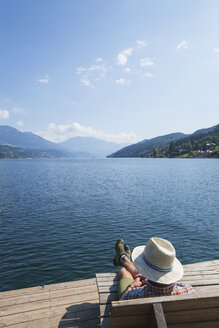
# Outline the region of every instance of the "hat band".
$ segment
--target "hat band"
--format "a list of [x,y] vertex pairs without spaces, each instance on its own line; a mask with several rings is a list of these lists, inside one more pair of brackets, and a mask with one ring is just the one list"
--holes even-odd
[[143,252],[142,255],[142,257],[144,261],[148,266],[157,271],[162,272],[170,272],[174,269],[172,267],[169,269],[162,269],[155,266],[148,261],[145,256]]

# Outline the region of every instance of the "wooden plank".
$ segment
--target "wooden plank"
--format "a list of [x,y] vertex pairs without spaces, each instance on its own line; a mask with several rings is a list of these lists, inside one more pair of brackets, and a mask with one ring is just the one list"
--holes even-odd
[[75,287],[88,286],[92,285],[96,285],[96,280],[97,279],[93,278],[92,279],[88,279],[75,281],[61,283],[55,284],[46,285],[34,287],[27,288],[14,290],[8,291],[0,292],[0,300],[3,299],[7,297],[14,297],[18,296],[19,297],[23,295],[29,294],[33,295],[34,294],[43,292],[51,290],[64,289]]
[[7,304],[4,306],[0,308],[0,317],[12,314],[35,310],[38,309],[42,309],[50,306],[54,306],[66,304],[70,304],[87,301],[95,299],[98,300],[98,294],[96,290],[92,291],[93,286],[90,286],[90,290],[88,290],[87,294],[86,292],[77,294],[79,293],[73,291],[71,295],[62,295],[61,297],[51,298],[46,298],[35,301],[29,301],[29,303],[25,297],[25,303],[24,303],[21,298],[20,302],[9,304],[10,305]]
[[165,312],[166,320],[169,326],[169,323],[177,323],[196,322],[200,321],[198,322],[213,320],[217,320],[218,322],[218,327],[219,325],[219,307],[211,308],[213,307],[207,307],[206,303],[206,308],[202,308],[183,310],[179,311]]
[[101,277],[97,279],[98,283],[100,282],[98,281],[111,281],[109,282],[114,281],[118,281],[119,280],[118,276],[112,277],[108,276],[110,277]]
[[62,289],[55,290],[51,290],[50,293],[50,298],[52,298],[54,299],[58,297],[66,297],[72,295],[77,295],[79,296],[81,294],[93,292],[98,292],[97,287],[96,285],[89,285],[91,286],[86,286],[75,288],[70,288],[62,290]]
[[55,284],[47,285],[52,292],[52,290],[63,289],[61,290],[69,288],[76,287],[76,288],[85,286],[96,285],[96,280],[95,278],[91,278],[91,279],[80,280],[67,282]]
[[99,293],[107,293],[116,292],[117,294],[118,289],[118,285],[111,285],[107,286],[99,287],[99,290],[98,288]]
[[[163,311],[162,304],[160,303],[155,303],[157,304],[153,304],[153,311],[152,311],[154,315],[153,314],[153,319],[150,320],[151,316],[149,316],[149,319],[148,324],[149,324],[151,328],[167,328],[167,326],[165,316]],[[154,321],[154,325],[153,323]]]
[[[58,327],[61,328],[70,328],[68,327],[75,328],[97,328],[97,327],[99,323],[99,318],[96,318],[96,319],[80,322],[81,323],[71,325],[71,323],[66,325],[66,323],[60,323]],[[39,328],[41,328],[40,326]]]
[[25,294],[18,297],[6,297],[5,299],[1,299],[0,302],[0,310],[1,312],[1,308],[17,305],[25,303],[40,301],[49,299],[49,293],[48,291],[44,291],[44,292],[39,293],[31,295],[32,294]]
[[207,280],[199,279],[201,280],[197,279],[193,280],[194,279],[188,280],[190,279],[186,280],[182,280],[181,284],[182,283],[184,283],[194,286],[202,286],[215,285],[219,285],[219,278],[216,278],[212,279],[205,279]]
[[113,277],[117,275],[117,273],[111,273],[107,272],[109,273],[96,273],[95,276],[98,280],[98,278],[107,277]]
[[105,317],[109,316],[109,314],[111,310],[111,305],[110,303],[108,304],[104,304],[100,305],[100,315],[101,317]]
[[99,321],[99,319],[97,318],[90,320],[73,324],[69,323],[64,323],[60,322],[60,318],[58,317],[54,317],[56,318],[49,318],[44,319],[36,320],[25,322],[18,324],[7,326],[7,328],[59,328],[68,328],[66,327],[71,328],[97,328]]
[[[149,320],[147,315],[139,315],[137,316],[128,316],[123,318],[119,317],[110,318],[110,328],[134,328],[132,327],[138,328],[142,328],[149,327],[151,326],[147,326],[145,322],[148,322],[145,320]],[[209,320],[211,321],[206,321],[202,322],[198,321],[194,322],[185,322],[181,323],[169,324],[167,321],[167,326],[173,328],[218,328],[218,326],[219,322],[217,321]]]
[[50,299],[50,306],[53,306],[66,305],[81,302],[86,302],[92,300],[98,300],[98,293],[96,292],[93,292],[89,293],[85,293],[78,295],[74,295],[63,297],[52,299]]
[[69,288],[65,290],[55,290],[50,292],[48,291],[31,295],[27,294],[22,295],[19,297],[9,297],[3,300],[0,300],[0,308],[8,306],[29,303],[36,301],[40,301],[50,299],[48,298],[65,297],[71,295],[76,295],[89,292],[97,292],[97,287],[96,285],[92,285],[87,287],[73,288]]
[[180,280],[182,281],[186,281],[198,279],[200,280],[211,279],[219,279],[219,273],[213,273],[215,274],[211,274],[205,275],[207,274],[200,275],[202,274],[196,275],[184,275],[182,279]]
[[190,264],[183,265],[184,268],[210,268],[215,267],[217,268],[219,264],[219,260],[212,260],[214,261],[209,261],[201,262]]
[[109,328],[109,321],[110,321],[109,317],[103,317],[105,318],[101,318],[101,328]]
[[111,285],[117,286],[119,281],[118,280],[116,281],[98,281],[98,287],[105,286],[113,286]]
[[146,323],[147,323],[149,316],[149,314],[140,314],[137,316],[133,316],[119,317],[121,316],[113,317],[111,315],[110,320],[110,328],[130,328],[147,327]]
[[37,311],[29,311],[11,315],[5,316],[0,318],[0,327],[2,327],[23,322],[42,319],[55,317],[59,316],[59,322],[62,318],[62,320],[71,319],[71,323],[76,322],[82,321],[95,318],[95,317],[99,317],[99,303],[97,299],[94,303],[87,303],[71,305],[66,309],[66,307],[49,307],[45,309],[41,309]]
[[31,328],[38,327],[36,328],[71,327],[90,327],[97,327],[99,320],[99,303],[98,292],[95,278],[78,281],[29,288],[0,293],[0,327],[19,328],[25,328],[26,327]]
[[[78,323],[82,323],[89,320],[99,319],[99,309],[98,304],[95,304],[95,307],[90,307],[88,306],[86,310],[80,311],[76,311],[76,309],[72,312],[67,311],[63,316],[61,315],[57,316],[57,314],[53,313],[50,312],[45,320],[45,323],[47,323],[47,327],[54,326],[55,324],[61,326],[70,325],[71,327],[75,327]],[[32,327],[32,321],[28,321],[29,327]]]
[[104,304],[111,303],[113,301],[117,301],[118,298],[117,293],[113,293],[109,294],[108,293],[104,293],[99,295],[99,300],[100,304]]
[[194,269],[190,268],[191,269],[184,269],[184,275],[191,275],[195,274],[193,275],[208,274],[206,275],[211,274],[218,274],[219,272],[217,270],[213,269],[204,269],[204,270],[200,268],[198,271],[198,269]]
[[25,303],[25,305],[23,304],[18,304],[10,306],[2,307],[0,310],[0,320],[2,316],[3,317],[11,315],[16,314],[37,310],[49,308],[49,300],[48,299],[44,300],[35,302]]
[[13,325],[29,321],[29,322],[35,320],[44,319],[48,319],[49,313],[49,308],[44,308],[42,309],[35,310],[31,311],[28,311],[20,313],[8,315],[1,317],[0,318],[0,327],[4,327],[6,326]]
[[15,328],[58,328],[59,322],[59,318],[57,318],[55,323],[56,324],[52,325],[49,318],[48,317],[46,318],[35,320],[28,321],[26,322],[22,322],[14,324],[7,326],[0,326],[0,327]]
[[74,313],[66,313],[66,315],[62,317],[60,317],[60,324],[62,323],[63,325],[68,324],[69,324],[73,326],[77,323],[82,322],[89,320],[93,320],[94,319],[99,318],[99,307],[97,306],[94,308],[89,308],[85,311],[78,311],[76,315],[75,311]]
[[185,278],[190,277],[195,277],[210,276],[214,277],[212,276],[217,276],[219,273],[219,272],[213,271],[214,270],[210,271],[209,270],[207,271],[198,271],[200,272],[194,271],[184,272],[184,276],[183,276],[184,278],[187,277]]
[[62,316],[66,314],[66,315],[71,314],[77,314],[78,311],[85,311],[88,309],[99,307],[99,303],[96,298],[93,300],[89,300],[88,302],[80,303],[81,302],[72,304],[68,305],[70,306],[63,305],[52,307],[50,307],[50,315],[53,316],[58,315]]
[[41,293],[49,290],[48,284],[47,286],[40,286],[28,288],[21,289],[8,291],[0,292],[0,300],[3,300],[8,297],[19,297],[25,294],[30,294],[32,295],[37,293]]
[[[144,298],[135,300],[119,301],[114,301],[112,304],[112,315],[126,315],[128,312],[131,316],[132,313],[136,313],[136,311],[141,311],[149,304],[158,302],[163,303],[164,311],[171,311],[174,307],[175,311],[178,304],[178,310],[180,310],[182,306],[186,306],[192,308],[195,306],[197,309],[197,303],[201,307],[206,308],[206,304],[207,300],[209,301],[208,306],[210,307],[211,301],[214,307],[216,302],[218,302],[219,296],[219,286],[216,288],[209,289],[208,287],[202,287],[195,293],[187,295],[165,296],[148,298]],[[169,309],[168,307],[169,304]],[[141,308],[142,305],[142,310]]]
[[168,324],[168,328],[218,328],[218,321],[207,321],[203,322],[193,322],[189,323],[175,324]]
[[[208,308],[204,310],[197,309],[193,309],[185,311],[173,312],[165,312],[166,321],[169,328],[169,324],[174,324],[175,326],[185,324],[195,322],[204,322],[212,320],[219,325],[219,308]],[[145,320],[150,320],[151,304],[147,304],[147,306],[143,308],[137,313],[131,315],[131,312],[126,312],[126,315],[121,315],[115,316],[111,315],[110,322],[110,327],[118,328],[121,327],[132,327],[134,324],[134,327],[145,327]],[[149,327],[153,326],[150,321]],[[157,304],[159,303],[155,303],[155,305]],[[163,320],[163,324],[165,324],[164,322]]]
[[57,311],[57,308],[51,309],[50,314],[51,317],[58,316],[59,316],[64,320],[70,319],[72,320],[73,319],[77,321],[82,321],[90,319],[99,317],[100,314],[99,309],[99,304],[97,303],[89,304],[91,303],[83,303],[87,306],[82,309],[81,309],[80,305],[83,305],[81,304],[76,305],[78,306],[71,306],[66,309],[62,308],[62,312],[60,311],[61,309]]

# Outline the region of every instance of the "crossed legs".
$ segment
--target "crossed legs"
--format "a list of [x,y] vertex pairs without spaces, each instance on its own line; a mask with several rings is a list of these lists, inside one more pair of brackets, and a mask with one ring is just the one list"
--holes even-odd
[[122,266],[124,266],[120,269],[119,274],[119,279],[126,278],[132,278],[134,280],[136,275],[140,274],[139,273],[134,264],[129,260],[127,256],[125,256],[123,257]]

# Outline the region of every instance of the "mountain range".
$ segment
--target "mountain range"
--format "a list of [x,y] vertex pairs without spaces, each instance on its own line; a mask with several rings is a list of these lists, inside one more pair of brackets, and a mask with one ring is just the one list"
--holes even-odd
[[55,143],[47,140],[37,135],[30,132],[22,132],[12,127],[5,125],[0,125],[0,158],[103,158],[107,156],[112,158],[127,157],[215,157],[219,157],[219,124],[206,129],[200,129],[191,134],[186,134],[179,132],[174,133],[143,140],[135,144],[129,145],[120,144],[104,141],[96,138],[84,137],[74,137],[60,143]]
[[125,146],[125,144],[120,144],[111,142],[107,142],[96,138],[90,137],[82,137],[78,136],[66,140],[66,141],[59,143],[60,146],[67,151],[80,151],[93,154],[93,156],[104,157],[113,152],[114,152],[120,148]]
[[60,143],[55,143],[47,140],[31,132],[22,132],[12,127],[5,125],[0,125],[0,158],[36,158],[60,158],[64,157],[71,158],[105,158],[109,154],[124,146],[124,144],[121,144],[103,141],[96,138],[82,137],[74,137]]

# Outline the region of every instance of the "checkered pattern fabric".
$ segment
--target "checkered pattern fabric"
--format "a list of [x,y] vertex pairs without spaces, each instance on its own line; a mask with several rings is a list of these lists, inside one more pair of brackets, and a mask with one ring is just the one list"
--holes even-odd
[[122,300],[134,299],[139,298],[143,298],[160,296],[173,295],[184,295],[193,293],[195,291],[193,287],[186,284],[176,283],[174,283],[166,287],[162,287],[152,286],[148,280],[146,284],[146,285],[142,287],[136,287],[129,291],[124,293],[121,299]]

